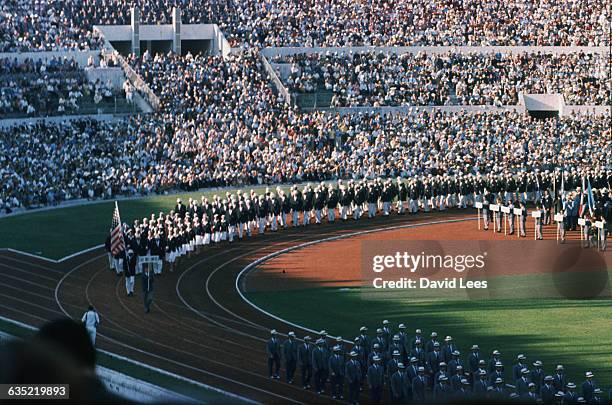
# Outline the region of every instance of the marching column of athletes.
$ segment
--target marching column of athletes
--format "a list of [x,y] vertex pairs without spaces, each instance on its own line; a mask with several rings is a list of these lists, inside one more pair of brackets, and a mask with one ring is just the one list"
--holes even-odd
[[[519,236],[526,236],[527,203],[535,202],[535,209],[542,212],[542,217],[536,220],[536,234],[542,240],[542,226],[551,223],[554,213],[564,213],[561,236],[565,240],[565,231],[576,228],[578,215],[588,219],[588,225],[597,220],[609,224],[612,210],[612,191],[603,186],[610,182],[610,173],[588,174],[599,190],[594,189],[596,197],[594,211],[584,210],[579,214],[580,177],[577,173],[566,174],[563,183],[560,172],[545,172],[532,173],[473,175],[431,175],[402,179],[349,180],[306,185],[301,189],[294,185],[287,193],[279,187],[266,189],[264,193],[259,194],[252,190],[248,193],[239,191],[210,199],[202,197],[200,202],[191,199],[185,204],[179,198],[174,210],[134,221],[133,225],[123,225],[126,249],[113,257],[110,252],[110,234],[106,241],[110,268],[126,276],[126,291],[129,296],[134,295],[134,276],[143,273],[148,277],[161,274],[165,262],[171,272],[177,267],[177,263],[210,244],[231,243],[258,233],[327,222],[343,221],[395,214],[416,214],[420,212],[444,211],[450,208],[465,209],[478,202],[483,204],[484,229],[489,229],[491,222],[499,233],[502,228],[502,215],[494,215],[488,208],[493,203],[521,209],[523,214],[517,219]],[[510,234],[515,233],[515,217],[512,208],[508,217]],[[607,225],[597,237],[604,249],[607,235]],[[564,188],[578,191],[555,196]]]
[[603,404],[603,392],[594,379],[594,373],[587,371],[583,382],[579,388],[568,379],[564,365],[557,364],[552,373],[545,372],[545,366],[539,359],[529,364],[524,354],[518,354],[514,363],[510,366],[502,361],[502,352],[494,349],[489,356],[482,354],[478,345],[472,345],[467,356],[460,351],[450,335],[439,342],[437,332],[432,332],[428,339],[419,328],[410,336],[404,324],[399,324],[395,332],[386,319],[373,337],[368,335],[368,330],[364,325],[351,344],[345,343],[341,337],[331,339],[323,329],[315,341],[308,335],[298,341],[294,332],[289,332],[284,340],[275,329],[271,331],[271,336],[266,343],[268,374],[271,379],[281,379],[280,372],[284,368],[286,382],[293,385],[296,371],[301,370],[301,384],[304,390],[313,390],[321,396],[329,388],[332,399],[343,399],[346,391],[350,405],[359,403],[362,392],[367,391],[371,403],[378,404],[386,397],[393,404],[414,403],[424,403],[430,400],[441,402],[473,398],[494,400],[517,399],[527,402],[551,404]]

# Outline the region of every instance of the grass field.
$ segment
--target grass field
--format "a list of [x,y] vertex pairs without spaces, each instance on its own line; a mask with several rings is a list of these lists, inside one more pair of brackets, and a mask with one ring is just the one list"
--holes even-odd
[[369,328],[371,336],[384,319],[388,319],[394,327],[403,322],[411,334],[418,327],[428,336],[433,330],[443,337],[451,334],[462,351],[462,355],[467,356],[467,348],[473,344],[479,344],[482,353],[487,356],[495,349],[502,351],[502,359],[507,366],[514,364],[517,354],[524,353],[528,358],[529,364],[538,359],[544,362],[545,370],[550,373],[557,364],[563,364],[576,384],[582,382],[585,371],[592,370],[601,386],[612,388],[612,300],[513,299],[499,300],[419,300],[411,298],[390,299],[381,295],[380,300],[364,299],[360,289],[320,288],[316,289],[293,291],[255,292],[247,294],[255,304],[280,317],[315,330],[326,329],[330,334],[352,340],[358,333],[359,328],[363,323]]
[[[34,211],[21,215],[0,218],[0,248],[11,248],[39,255],[53,259],[59,259],[76,252],[103,243],[110,227],[114,205],[114,201],[105,201],[99,203],[41,211]],[[138,199],[119,201],[122,221],[129,223],[138,218],[148,217],[152,213],[167,212],[174,208],[177,198],[181,197],[185,203],[189,197],[199,200],[202,195],[210,198],[216,194],[225,196],[225,191],[234,191],[239,189],[223,189],[172,195],[147,197]],[[266,187],[252,187],[258,192],[264,191]],[[242,191],[247,191],[251,188],[245,187]]]

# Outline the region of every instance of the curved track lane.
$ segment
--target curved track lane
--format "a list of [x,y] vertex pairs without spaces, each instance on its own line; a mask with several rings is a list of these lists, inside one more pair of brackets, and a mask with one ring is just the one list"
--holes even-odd
[[310,332],[286,324],[261,312],[243,300],[236,288],[236,281],[243,269],[256,260],[284,249],[305,243],[359,231],[447,219],[466,217],[464,213],[450,212],[413,216],[395,216],[310,226],[254,236],[235,243],[206,247],[196,256],[183,259],[175,273],[166,272],[156,280],[155,297],[151,313],[145,315],[138,280],[135,297],[126,297],[124,280],[108,270],[107,258],[103,251],[95,250],[60,264],[53,264],[9,252],[0,254],[0,270],[4,276],[0,282],[0,312],[3,316],[36,326],[65,314],[79,319],[90,301],[102,316],[98,334],[98,347],[207,384],[265,403],[330,403],[332,398],[304,390],[298,385],[268,379],[267,373],[265,345],[270,329],[275,328],[283,334],[293,329],[299,337]]

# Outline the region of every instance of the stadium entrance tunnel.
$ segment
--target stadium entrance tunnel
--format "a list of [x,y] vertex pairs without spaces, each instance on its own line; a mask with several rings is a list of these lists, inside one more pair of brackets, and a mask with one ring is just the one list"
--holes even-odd
[[158,40],[160,41],[151,40],[141,41],[140,42],[140,51],[142,55],[147,49],[152,56],[159,53],[163,54],[167,54],[168,52],[172,51],[172,41],[168,40]]
[[181,40],[181,54],[186,56],[188,52],[196,56],[200,52],[204,54],[210,54],[213,48],[212,41],[208,40],[196,39],[198,40]]
[[558,118],[560,114],[558,110],[556,111],[551,111],[533,110],[529,110],[528,112],[530,116],[537,119]]
[[559,94],[521,94],[519,96],[519,105],[523,105],[531,117],[539,119],[554,118],[563,115],[563,111],[565,104],[563,95]]

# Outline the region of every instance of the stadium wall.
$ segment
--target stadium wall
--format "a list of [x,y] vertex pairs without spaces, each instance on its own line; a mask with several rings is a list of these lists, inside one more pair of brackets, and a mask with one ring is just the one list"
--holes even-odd
[[17,59],[20,63],[26,59],[31,59],[36,60],[40,59],[45,60],[49,60],[53,58],[64,58],[73,59],[82,67],[86,67],[90,56],[93,56],[95,64],[99,64],[101,50],[97,50],[93,51],[57,51],[35,52],[11,53],[0,53],[0,59],[6,58],[11,59]]
[[94,68],[86,68],[85,73],[88,81],[95,83],[97,79],[104,84],[110,83],[113,89],[117,90],[121,90],[125,80],[125,76],[123,71],[120,67],[104,68]]

